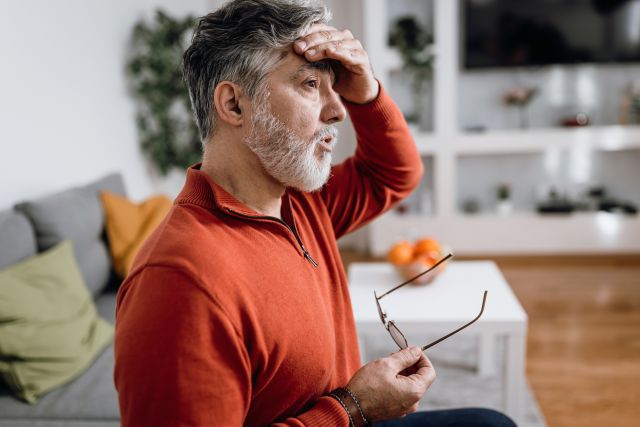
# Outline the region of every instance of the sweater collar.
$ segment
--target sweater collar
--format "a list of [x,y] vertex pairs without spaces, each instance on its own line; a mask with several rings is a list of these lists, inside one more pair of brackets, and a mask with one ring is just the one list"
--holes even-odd
[[[213,210],[224,211],[231,210],[244,215],[264,217],[266,216],[250,208],[225,190],[225,189],[218,184],[207,174],[200,169],[203,163],[197,163],[187,169],[186,181],[182,190],[176,199],[176,203],[184,203],[195,204]],[[292,217],[292,212],[289,191],[288,188],[282,198],[282,203],[281,214],[283,218]]]

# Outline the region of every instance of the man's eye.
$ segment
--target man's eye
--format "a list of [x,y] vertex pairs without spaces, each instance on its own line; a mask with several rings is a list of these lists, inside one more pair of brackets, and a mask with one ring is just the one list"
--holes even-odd
[[313,88],[317,88],[318,86],[318,81],[313,79],[305,82],[306,85]]

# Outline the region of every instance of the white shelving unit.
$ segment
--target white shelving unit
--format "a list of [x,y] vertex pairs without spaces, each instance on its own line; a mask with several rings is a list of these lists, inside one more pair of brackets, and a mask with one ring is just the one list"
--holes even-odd
[[[435,237],[461,255],[490,254],[611,253],[640,252],[640,217],[603,213],[585,213],[545,216],[533,213],[517,213],[506,216],[488,213],[469,215],[461,213],[458,208],[457,187],[458,163],[461,156],[515,154],[544,154],[551,150],[572,150],[577,148],[599,152],[608,152],[622,150],[640,150],[640,127],[607,126],[573,129],[561,128],[521,130],[491,130],[480,133],[465,133],[460,131],[458,122],[459,56],[459,0],[432,0],[434,7],[434,32],[436,59],[434,70],[434,131],[429,133],[414,132],[414,138],[421,154],[433,158],[432,189],[435,208],[434,215],[388,213],[369,225],[369,250],[374,255],[383,255],[395,240],[429,235]],[[363,13],[364,45],[371,54],[372,66],[384,86],[389,87],[391,73],[401,68],[401,60],[395,52],[387,46],[389,1],[381,0],[362,0]]]

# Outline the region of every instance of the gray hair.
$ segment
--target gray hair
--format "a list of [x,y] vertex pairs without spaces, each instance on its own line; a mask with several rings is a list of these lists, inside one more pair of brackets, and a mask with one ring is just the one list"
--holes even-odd
[[231,0],[217,10],[201,18],[194,32],[191,44],[183,55],[183,74],[189,93],[195,118],[203,144],[215,131],[216,125],[214,119],[216,114],[212,96],[217,85],[222,81],[230,81],[241,86],[250,99],[259,96],[265,85],[267,75],[289,51],[293,42],[314,23],[327,23],[331,18],[329,10],[322,4],[315,0]]

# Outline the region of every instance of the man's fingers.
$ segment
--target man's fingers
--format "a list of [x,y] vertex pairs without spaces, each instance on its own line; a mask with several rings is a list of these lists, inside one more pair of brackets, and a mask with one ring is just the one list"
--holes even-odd
[[344,55],[346,60],[352,59],[351,61],[361,57],[363,52],[361,50],[358,44],[355,40],[351,39],[352,40],[337,40],[323,43],[306,50],[304,54],[305,58],[310,61],[315,61],[337,55]]
[[393,354],[388,358],[392,368],[397,374],[409,367],[413,365],[420,360],[422,356],[421,348],[414,346],[404,349]]
[[340,31],[332,27],[324,26],[319,26],[317,27],[312,27],[313,30],[306,35],[298,39],[294,44],[294,48],[297,54],[302,54],[310,49],[317,49],[319,46],[329,42],[333,42],[345,40],[354,40],[352,33],[348,30]]
[[407,379],[420,383],[429,385],[435,380],[436,374],[435,370],[433,366],[427,356],[423,354],[422,356],[413,367],[415,368],[415,372],[411,373],[412,374],[406,376]]

